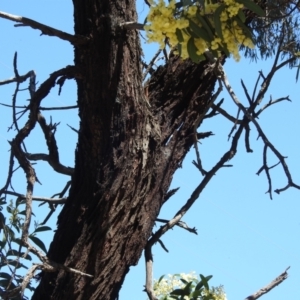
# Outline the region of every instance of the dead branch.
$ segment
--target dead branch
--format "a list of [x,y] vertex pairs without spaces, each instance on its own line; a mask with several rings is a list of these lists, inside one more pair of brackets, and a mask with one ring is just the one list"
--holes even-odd
[[[185,222],[181,221],[180,221],[175,225],[178,226],[188,231],[197,235],[198,233],[197,234],[197,230],[194,226],[194,228],[189,227]],[[165,224],[169,222],[169,220],[168,220],[157,218],[156,221],[158,222],[165,223]]]
[[162,50],[163,49],[159,49],[156,53],[151,60],[147,66],[146,64],[146,69],[144,73],[143,74],[143,81],[145,80],[148,74],[157,60],[158,57]]
[[164,196],[163,203],[164,203],[170,198],[178,191],[180,187],[173,189],[168,191],[166,195]]
[[[254,125],[259,135],[262,139],[267,148],[270,148],[273,153],[279,160],[282,167],[287,178],[288,182],[286,186],[280,189],[276,189],[275,192],[279,194],[280,192],[284,191],[290,187],[293,187],[300,190],[300,186],[294,183],[288,167],[285,161],[286,157],[284,157],[268,139],[253,115],[255,114],[254,111],[255,107],[260,104],[263,96],[266,92],[268,88],[272,78],[277,70],[278,70],[287,64],[294,58],[291,58],[278,65],[273,64],[272,68],[268,75],[264,81],[262,87],[255,100],[252,104],[249,109],[246,109],[239,100],[232,89],[230,85],[227,77],[224,70],[222,68],[221,75],[222,81],[233,101],[244,114],[244,118],[249,124],[250,120]],[[268,171],[268,167],[266,163],[266,157],[263,163],[263,168],[265,171],[270,185],[270,179]],[[270,196],[272,200],[272,195],[270,192]],[[266,148],[264,151],[266,152]]]
[[275,104],[283,101],[287,101],[291,102],[291,99],[290,101],[289,96],[285,96],[287,97],[282,97],[278,99],[274,100],[273,101],[271,96],[270,99],[268,103],[264,105],[261,109],[254,114],[255,119],[256,118],[266,109],[271,106]]
[[63,166],[60,162],[59,159],[59,154],[57,145],[55,137],[55,132],[58,125],[59,124],[52,124],[52,119],[49,125],[46,124],[46,120],[40,112],[38,112],[37,119],[38,122],[44,134],[46,142],[48,147],[49,153],[47,156],[34,154],[28,155],[26,155],[28,159],[32,160],[35,159],[35,160],[39,158],[40,159],[46,160],[55,171],[66,175],[72,175],[73,173],[73,168]]
[[265,294],[269,292],[274,288],[280,284],[286,279],[287,279],[288,275],[287,271],[290,267],[289,266],[286,270],[271,282],[269,284],[262,288],[258,291],[251,295],[246,298],[245,300],[255,300],[259,298]]
[[89,40],[89,38],[82,36],[76,35],[72,35],[49,26],[43,24],[28,18],[14,15],[3,12],[0,11],[0,18],[2,18],[10,20],[15,22],[22,23],[14,26],[30,26],[31,28],[40,30],[44,35],[55,36],[63,40],[68,41],[72,44],[75,45],[81,45],[86,44]]
[[220,107],[216,106],[218,105],[213,104],[212,107],[214,110],[218,112],[226,118],[232,122],[236,124],[241,124],[242,120],[237,119],[229,114],[229,113]]
[[[54,204],[63,204],[66,202],[67,198],[63,197],[64,198],[51,198],[36,196],[32,196],[32,200],[35,201],[46,202]],[[26,199],[26,195],[19,193],[11,191],[5,191],[4,194],[9,195],[15,196],[22,200]]]

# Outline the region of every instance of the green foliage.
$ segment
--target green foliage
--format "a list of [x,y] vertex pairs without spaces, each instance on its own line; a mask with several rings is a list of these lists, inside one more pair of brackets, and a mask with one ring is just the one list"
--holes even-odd
[[252,32],[256,48],[252,49],[246,48],[241,45],[241,48],[244,52],[246,57],[250,57],[251,59],[255,60],[259,57],[266,59],[275,55],[279,46],[281,49],[281,59],[286,58],[291,60],[289,64],[290,67],[299,66],[299,58],[297,54],[300,50],[300,35],[298,19],[299,15],[299,9],[293,1],[279,0],[266,0],[262,7],[267,13],[266,17],[262,18],[255,18],[250,22],[246,22],[246,24],[251,32]]
[[[0,262],[0,291],[9,291],[17,287],[23,282],[24,276],[18,275],[21,273],[25,274],[28,269],[26,262],[32,261],[32,257],[24,246],[21,239],[21,234],[24,223],[25,210],[24,209],[25,201],[18,198],[14,201],[10,200],[8,204],[3,197],[0,200],[0,229],[2,234],[0,242],[0,255],[1,253]],[[45,252],[47,252],[47,249],[41,239],[37,237],[38,233],[51,230],[50,226],[41,226],[35,221],[33,230],[28,237],[31,241]],[[33,291],[34,289],[30,281],[26,288]],[[6,218],[2,212],[2,211],[6,210]],[[19,295],[13,299],[20,299]],[[23,299],[27,299],[24,295]]]
[[210,287],[208,282],[213,276],[205,276],[200,274],[198,278],[194,272],[187,274],[183,273],[179,274],[165,276],[161,276],[159,280],[154,282],[154,292],[157,297],[161,300],[169,300],[173,299],[178,300],[210,300],[208,299],[217,300],[227,300],[226,295],[222,286],[216,287]]
[[158,42],[163,49],[167,44],[178,49],[178,53],[183,59],[190,58],[195,62],[205,59],[204,53],[209,50],[217,57],[223,54],[228,56],[232,55],[237,62],[240,58],[239,50],[242,50],[245,56],[254,59],[258,59],[258,54],[263,58],[268,58],[274,55],[280,45],[282,58],[286,56],[290,59],[289,67],[297,67],[297,79],[299,75],[299,58],[297,54],[300,50],[300,36],[298,20],[299,8],[294,1],[280,0],[225,0],[221,1],[213,0],[169,0],[167,4],[162,0],[150,0],[151,5],[145,28],[149,42]]

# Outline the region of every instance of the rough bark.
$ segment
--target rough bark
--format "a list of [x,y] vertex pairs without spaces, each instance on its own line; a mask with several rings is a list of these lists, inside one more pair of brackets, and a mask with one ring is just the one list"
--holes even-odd
[[81,69],[82,79],[77,79],[80,125],[78,145],[76,151],[75,170],[68,199],[58,219],[58,228],[48,254],[49,258],[57,262],[93,275],[92,279],[61,271],[57,273],[44,273],[32,299],[116,299],[129,267],[137,263],[149,237],[174,173],[193,144],[193,130],[197,118],[204,110],[211,96],[216,79],[205,62],[197,65],[173,56],[165,66],[160,67],[151,78],[146,96],[142,83],[142,77],[140,64],[141,54],[138,32],[121,29],[117,25],[123,22],[136,20],[135,0],[92,0],[88,1],[74,0],[75,34],[91,37],[91,43],[75,48],[75,66]]

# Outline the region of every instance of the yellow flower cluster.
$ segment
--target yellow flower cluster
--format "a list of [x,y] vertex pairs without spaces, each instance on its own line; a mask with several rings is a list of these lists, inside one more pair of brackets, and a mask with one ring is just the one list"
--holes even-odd
[[[205,0],[205,6],[204,10],[196,1],[193,5],[183,7],[180,10],[176,5],[176,0],[172,0],[166,4],[164,0],[158,0],[157,4],[155,0],[150,0],[151,5],[149,13],[147,17],[147,23],[144,27],[146,31],[148,42],[158,42],[161,48],[165,47],[166,38],[168,38],[168,43],[172,46],[180,44],[182,58],[185,59],[189,57],[188,41],[193,37],[193,42],[196,49],[196,55],[202,55],[207,49],[216,50],[219,55],[225,49],[232,55],[237,62],[240,58],[239,49],[240,44],[252,48],[254,47],[252,40],[246,36],[244,30],[241,26],[235,19],[243,5],[233,0],[224,0],[221,2],[213,4],[209,1]],[[208,35],[209,37],[210,33],[213,37],[209,39],[205,39],[197,36],[197,32],[191,33],[193,30],[190,26],[190,21],[194,23],[203,32],[211,29],[206,29],[198,18],[206,17],[212,30]],[[221,4],[223,8],[219,16],[221,25],[222,37],[215,26],[214,14]],[[177,35],[179,30],[181,38]]]
[[176,28],[181,29],[188,28],[189,24],[188,20],[184,18],[175,18],[174,16],[176,12],[176,0],[171,0],[166,6],[164,0],[160,0],[156,5],[153,1],[147,18],[147,22],[151,24],[145,25],[144,28],[147,33],[148,42],[158,42],[161,48],[165,48],[165,38],[168,37],[170,45],[177,45],[178,41],[176,34]]

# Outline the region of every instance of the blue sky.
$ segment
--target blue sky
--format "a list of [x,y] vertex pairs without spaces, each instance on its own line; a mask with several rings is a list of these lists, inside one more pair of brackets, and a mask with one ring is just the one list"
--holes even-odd
[[[201,195],[197,202],[183,219],[189,226],[198,228],[198,236],[191,234],[179,228],[174,228],[162,238],[170,253],[164,252],[158,244],[154,248],[154,279],[164,274],[195,271],[202,274],[214,276],[210,283],[214,285],[223,284],[229,300],[243,299],[268,283],[290,266],[289,279],[261,299],[265,300],[297,298],[300,278],[300,190],[291,189],[279,195],[274,194],[272,202],[266,193],[268,186],[264,173],[257,177],[256,173],[262,164],[262,141],[258,140],[255,128],[251,127],[251,145],[254,152],[247,155],[242,139],[238,148],[238,152],[232,161],[233,168],[224,168],[219,171]],[[11,21],[0,19],[0,81],[13,76],[12,60],[15,51],[18,51],[18,64],[20,74],[24,74],[33,69],[37,72],[37,79],[41,84],[51,72],[73,63],[73,47],[54,37],[40,36],[40,32],[27,27],[14,27]],[[284,68],[276,75],[266,96],[265,104],[272,95],[273,99],[289,95],[292,102],[283,102],[271,107],[261,115],[259,122],[270,140],[284,156],[288,156],[287,162],[295,182],[300,184],[300,144],[299,140],[300,118],[299,84],[295,84],[295,70]],[[73,32],[72,1],[44,0],[13,1],[1,1],[0,10],[13,14],[25,16],[70,33]],[[203,141],[199,147],[205,168],[209,169],[230,146],[227,137],[232,125],[224,117],[219,116],[204,122],[201,131],[213,131],[215,135]],[[161,218],[170,219],[178,210],[201,180],[202,176],[191,163],[195,158],[193,148],[184,161],[183,166],[174,177],[172,187],[181,187],[177,193],[161,211]],[[43,112],[48,121],[53,116],[53,122],[60,122],[56,135],[60,151],[61,162],[69,166],[74,165],[74,151],[76,144],[76,134],[68,128],[68,124],[78,129],[77,111]],[[243,79],[251,93],[259,71],[267,73],[270,68],[270,61],[259,61],[255,63],[243,58],[239,64],[228,58],[225,68],[230,82],[241,102],[247,104],[239,79]],[[142,255],[139,265],[131,268],[120,294],[120,300],[143,300],[148,297],[142,292],[145,279],[144,260]],[[49,196],[61,191],[68,177],[54,174],[46,163],[40,162],[36,167],[38,177],[43,185],[36,185],[34,195]],[[1,107],[0,128],[0,146],[1,164],[0,181],[2,186],[7,174],[7,162],[9,146],[6,140],[11,140],[16,132],[7,130],[11,123],[11,110]],[[72,82],[66,82],[61,95],[57,94],[59,88],[54,88],[52,93],[43,102],[43,106],[53,106],[72,105],[76,104],[76,85]],[[40,128],[36,127],[34,133],[26,143],[29,152],[47,152]],[[280,166],[271,171],[274,189],[285,186],[287,181]],[[15,190],[24,194],[26,184],[23,171],[18,170],[13,181]],[[0,87],[0,103],[10,103],[15,85]],[[236,109],[228,95],[223,93],[225,108],[235,115]],[[158,47],[142,42],[146,58],[150,58]],[[46,205],[39,210],[35,204],[35,210],[41,222],[47,213]],[[19,92],[18,105],[24,105],[28,98],[28,92]],[[138,0],[138,11],[143,19],[147,9],[142,0]],[[49,244],[53,233],[46,233],[42,238]],[[54,215],[49,223],[54,229],[56,220]],[[277,162],[276,158],[270,154],[270,164]],[[20,125],[24,124],[26,118],[22,118]]]

